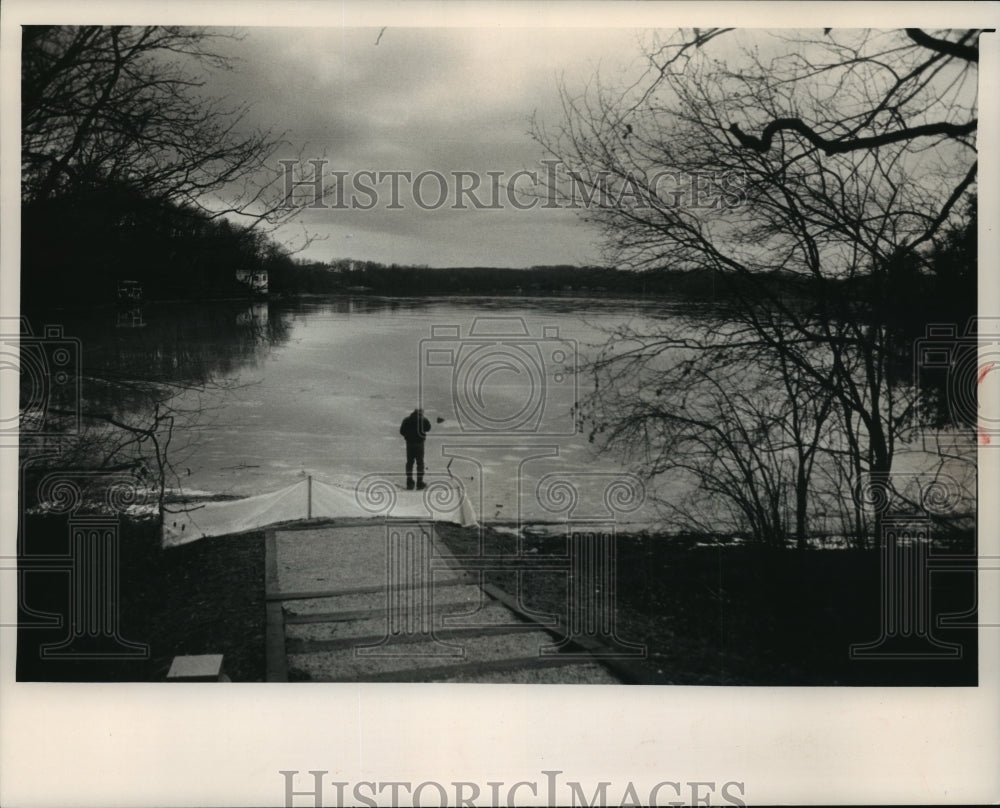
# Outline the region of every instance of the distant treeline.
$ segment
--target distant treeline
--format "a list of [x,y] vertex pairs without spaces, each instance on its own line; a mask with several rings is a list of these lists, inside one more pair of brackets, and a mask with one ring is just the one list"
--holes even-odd
[[29,308],[55,303],[102,304],[116,301],[118,284],[125,279],[139,282],[145,299],[204,299],[245,295],[247,288],[236,280],[237,269],[294,267],[293,258],[259,232],[233,223],[223,217],[213,218],[201,211],[144,197],[104,182],[93,189],[22,206],[22,304]]
[[98,304],[115,302],[120,281],[138,281],[145,299],[204,299],[248,296],[248,287],[236,280],[237,270],[267,271],[271,295],[326,294],[367,294],[385,296],[483,295],[514,296],[670,297],[720,303],[763,294],[799,298],[805,303],[830,299],[850,308],[876,308],[888,321],[904,319],[906,333],[931,321],[963,321],[976,311],[976,222],[974,201],[964,225],[947,232],[935,247],[854,279],[823,280],[781,271],[743,278],[707,269],[679,269],[668,266],[639,272],[600,266],[553,265],[518,268],[480,266],[439,268],[342,259],[324,262],[299,260],[263,233],[196,210],[139,196],[104,182],[90,192],[22,206],[22,304],[29,309],[55,304]]
[[927,322],[964,322],[976,312],[977,268],[977,223],[974,199],[963,224],[945,232],[936,246],[921,253],[915,253],[851,279],[818,279],[810,275],[779,271],[749,277],[703,269],[679,269],[668,266],[641,271],[596,266],[548,265],[519,269],[489,266],[438,268],[339,259],[333,262],[293,262],[278,265],[271,276],[272,291],[287,293],[367,294],[389,296],[487,295],[493,296],[670,297],[726,305],[754,296],[773,295],[802,302],[805,307],[823,303],[831,315],[851,317],[863,316],[901,328],[904,333],[920,336]]
[[276,279],[279,285],[290,291],[341,293],[345,292],[397,296],[448,295],[550,295],[561,294],[638,296],[682,294],[709,298],[717,293],[716,280],[711,272],[691,271],[670,271],[642,273],[595,266],[559,265],[541,265],[524,268],[478,266],[439,268],[358,261],[336,261],[331,264],[319,263],[297,264],[288,274]]

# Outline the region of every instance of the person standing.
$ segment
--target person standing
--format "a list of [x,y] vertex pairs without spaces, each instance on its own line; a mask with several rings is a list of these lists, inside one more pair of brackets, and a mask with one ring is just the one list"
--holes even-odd
[[406,443],[406,466],[405,464],[407,490],[411,490],[415,487],[412,472],[414,464],[416,465],[416,486],[418,490],[426,488],[423,479],[425,470],[424,457],[424,451],[426,436],[432,427],[429,420],[424,417],[423,409],[417,408],[402,420],[399,432],[404,438]]

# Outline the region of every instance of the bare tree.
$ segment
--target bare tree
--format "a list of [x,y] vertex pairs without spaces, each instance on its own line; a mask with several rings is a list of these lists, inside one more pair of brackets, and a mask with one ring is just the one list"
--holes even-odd
[[203,95],[206,70],[227,70],[231,62],[212,48],[221,39],[235,35],[178,27],[37,26],[24,28],[22,63],[22,200],[25,205],[36,205],[100,185],[126,188],[138,196],[197,210],[212,217],[238,215],[256,223],[277,224],[294,216],[298,208],[284,191],[281,174],[273,160],[282,138],[248,126],[246,105],[231,106]]
[[[206,96],[207,73],[232,67],[221,46],[236,34],[170,26],[28,26],[22,33],[22,221],[38,226],[24,238],[44,236],[57,213],[64,218],[95,207],[93,219],[79,216],[78,232],[95,220],[112,235],[100,240],[107,254],[80,256],[82,266],[121,266],[137,260],[123,240],[139,217],[155,222],[162,232],[163,260],[178,274],[174,252],[183,247],[195,273],[201,268],[186,241],[213,227],[217,241],[237,257],[266,260],[278,254],[260,230],[290,221],[302,206],[287,193],[275,152],[283,145],[282,136],[250,126],[247,104],[233,104]],[[81,432],[60,437],[61,453],[33,467],[40,473],[49,462],[64,468],[132,472],[157,491],[161,513],[167,484],[179,482],[178,463],[183,457],[175,438],[175,424],[207,413],[206,403],[183,401],[183,395],[214,394],[232,384],[203,371],[208,364],[220,370],[230,358],[185,357],[192,367],[158,367],[166,352],[158,352],[141,367],[109,366],[84,369]],[[43,291],[54,273],[42,258],[35,285]],[[33,424],[21,424],[29,435]]]
[[752,347],[752,336],[732,319],[721,327],[717,315],[682,316],[674,314],[671,326],[653,334],[624,325],[616,328],[599,356],[589,364],[595,386],[586,403],[586,418],[591,423],[591,439],[624,452],[643,477],[670,480],[667,495],[659,497],[662,508],[678,529],[711,534],[725,529],[749,534],[755,542],[781,548],[793,538],[798,546],[805,547],[815,509],[813,471],[818,457],[830,448],[830,431],[835,410],[833,397],[785,357],[762,346]]
[[[975,62],[965,49],[953,54],[904,32],[776,36],[734,52],[721,51],[721,32],[683,33],[649,47],[646,79],[624,90],[607,89],[598,79],[580,96],[563,87],[564,123],[552,131],[536,120],[535,136],[562,168],[559,186],[548,190],[581,207],[581,215],[603,229],[609,264],[641,270],[680,268],[713,273],[740,304],[726,308],[725,317],[734,326],[723,339],[668,326],[644,336],[647,345],[669,344],[692,351],[740,358],[745,370],[777,381],[763,386],[785,391],[784,417],[796,421],[802,474],[811,475],[818,445],[810,423],[839,424],[836,439],[825,439],[823,453],[850,458],[840,466],[852,488],[866,478],[888,481],[898,444],[913,414],[914,391],[891,377],[886,368],[897,347],[886,323],[896,267],[936,237],[974,181]],[[734,388],[722,386],[728,407],[707,410],[727,422],[712,444],[717,452],[732,451],[722,438],[733,427],[749,432],[764,411],[733,400]],[[755,143],[733,130],[735,119],[769,134]],[[760,463],[752,477],[763,497],[774,496]],[[811,420],[798,417],[812,401],[818,405]],[[861,517],[854,522],[861,541],[869,528]],[[648,433],[632,432],[633,441],[653,440]],[[956,41],[964,49],[974,38],[971,33]],[[748,439],[738,452],[753,458]],[[705,375],[723,385],[717,369]],[[948,124],[928,130],[926,121]]]
[[[972,107],[962,95],[975,80],[980,29],[940,32],[939,36],[914,27],[901,32],[836,32],[827,27],[821,37],[793,36],[787,40],[795,46],[766,64],[758,57],[748,52],[749,63],[734,76],[750,82],[777,75],[785,85],[811,93],[819,90],[827,96],[850,93],[855,108],[835,117],[807,119],[789,114],[753,121],[760,126],[760,136],[744,131],[735,119],[728,128],[743,147],[763,153],[771,149],[778,132],[793,132],[828,155],[875,148],[899,142],[942,137],[966,142],[979,126]],[[692,52],[733,29],[695,29],[659,45],[649,52],[650,69],[661,75],[681,69]],[[936,103],[927,104],[929,95]]]

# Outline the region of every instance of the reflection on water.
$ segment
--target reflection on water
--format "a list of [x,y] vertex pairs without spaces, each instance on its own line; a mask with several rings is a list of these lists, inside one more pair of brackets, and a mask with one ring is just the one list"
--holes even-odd
[[[456,364],[431,368],[421,347],[442,342],[434,337],[443,326],[465,339],[478,317],[518,316],[539,345],[556,344],[547,332],[580,347],[580,365],[607,341],[608,329],[629,321],[642,331],[676,318],[710,317],[721,324],[720,311],[673,301],[563,298],[413,298],[335,297],[189,303],[149,303],[88,311],[63,310],[30,315],[36,334],[47,325],[61,325],[66,336],[80,340],[84,410],[129,424],[140,446],[138,430],[166,406],[178,416],[171,421],[170,452],[178,474],[167,483],[186,492],[222,493],[245,496],[281,489],[307,473],[331,484],[348,486],[368,473],[402,473],[406,453],[397,429],[403,416],[422,403],[434,424],[425,453],[428,471],[458,478],[475,497],[478,514],[488,520],[553,517],[546,511],[524,512],[524,503],[535,498],[535,484],[547,475],[569,473],[580,489],[625,467],[621,457],[598,453],[578,428],[539,435],[526,426],[504,446],[489,435],[470,434],[452,397],[454,385],[465,378]],[[533,378],[509,363],[491,367],[484,407],[504,406],[503,412],[518,412],[516,398]],[[571,415],[572,400],[552,396],[537,403],[546,424]],[[675,474],[657,482],[657,495],[684,502],[691,492]],[[580,378],[580,398],[590,393],[591,379]],[[541,387],[527,386],[527,401],[534,404]],[[525,352],[510,350],[504,356],[523,361]],[[538,360],[543,375],[558,368]]]
[[141,328],[147,326],[144,317],[143,306],[137,306],[126,309],[118,309],[116,313],[115,324],[116,328]]
[[246,309],[237,315],[237,324],[241,326],[248,325],[258,327],[266,327],[269,321],[269,312],[267,303],[262,302],[258,302],[251,305]]
[[123,379],[161,383],[199,384],[220,376],[232,375],[242,366],[255,363],[267,351],[287,339],[292,312],[272,312],[273,302],[214,301],[197,303],[153,303],[83,311],[67,309],[45,312],[25,312],[37,330],[46,324],[61,324],[65,333],[80,340],[84,378]]
[[[258,363],[263,355],[288,339],[290,315],[270,313],[268,302],[221,301],[197,303],[143,303],[139,300],[84,311],[71,309],[23,312],[32,332],[46,336],[22,342],[20,367],[41,366],[38,372],[51,378],[38,382],[37,374],[21,373],[21,457],[31,474],[25,478],[26,503],[34,496],[34,479],[42,476],[49,467],[120,471],[157,487],[165,472],[163,457],[176,461],[190,431],[199,422],[213,395],[226,387],[225,380]],[[73,350],[72,383],[54,387],[56,365],[29,361],[62,350],[48,334],[59,333]],[[176,406],[190,390],[206,394],[207,399]],[[75,418],[58,418],[59,413],[70,413]]]
[[[540,335],[552,328],[584,349],[605,339],[599,325],[620,322],[622,318],[662,315],[668,306],[632,301],[454,298],[440,299],[341,297],[260,301],[251,303],[147,304],[141,310],[143,328],[117,328],[117,314],[100,317],[60,311],[67,332],[81,337],[87,376],[114,383],[87,385],[88,406],[140,415],[150,407],[144,384],[173,384],[176,393],[168,404],[177,412],[193,415],[175,422],[170,451],[181,475],[170,483],[185,490],[248,495],[278,489],[306,470],[325,480],[347,485],[365,473],[401,471],[404,457],[398,424],[423,395],[438,418],[428,446],[427,463],[431,471],[450,472],[488,499],[488,517],[516,517],[520,484],[506,451],[487,451],[487,461],[450,460],[443,454],[470,436],[456,435],[448,374],[430,390],[421,390],[421,343],[433,337],[435,327],[447,325],[466,335],[476,318],[504,315],[523,318],[529,334]],[[616,460],[596,457],[583,436],[572,434],[545,442],[553,459],[536,464],[539,474],[562,468],[585,469],[620,468]],[[547,400],[545,415],[570,416],[571,401]],[[542,437],[523,433],[513,443],[538,442]],[[502,395],[517,396],[519,378]]]

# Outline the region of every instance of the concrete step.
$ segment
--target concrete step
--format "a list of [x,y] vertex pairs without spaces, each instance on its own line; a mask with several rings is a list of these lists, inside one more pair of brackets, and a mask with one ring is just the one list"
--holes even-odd
[[424,574],[422,565],[448,556],[430,524],[408,529],[431,539],[431,543],[399,569],[399,586],[387,591],[386,524],[361,524],[349,526],[270,532],[267,539],[268,681],[399,682],[614,683],[622,681],[585,650],[558,652],[559,618],[551,615],[526,615],[518,599],[482,581],[479,575],[461,575],[451,568]]
[[[389,596],[384,588],[376,592],[351,593],[288,601],[284,601],[284,609],[287,619],[319,614],[384,609],[388,606]],[[440,588],[435,586],[430,594],[433,608],[455,610],[474,608],[483,598],[482,590],[478,586],[465,584]],[[424,593],[417,590],[400,590],[393,595],[400,602],[418,609]]]
[[[288,655],[289,679],[299,678],[298,674],[320,681],[442,681],[452,677],[466,675],[478,676],[493,669],[510,670],[578,664],[582,660],[562,655],[541,656],[540,650],[553,644],[553,637],[545,631],[516,631],[508,633],[455,637],[437,642],[410,642],[365,648],[353,646],[299,653],[293,649]],[[304,651],[315,645],[303,645],[298,648]]]
[[[383,610],[370,613],[370,616],[344,620],[340,619],[304,622],[285,621],[285,634],[287,641],[318,642],[356,637],[385,636],[390,628],[388,614]],[[517,630],[538,630],[535,625],[520,620],[502,605],[491,601],[474,611],[464,611],[464,605],[462,611],[443,611],[435,615],[434,630],[443,632],[458,628],[475,629],[480,627],[508,625]],[[322,618],[326,615],[315,615],[311,617]],[[413,629],[420,629],[417,624]]]

